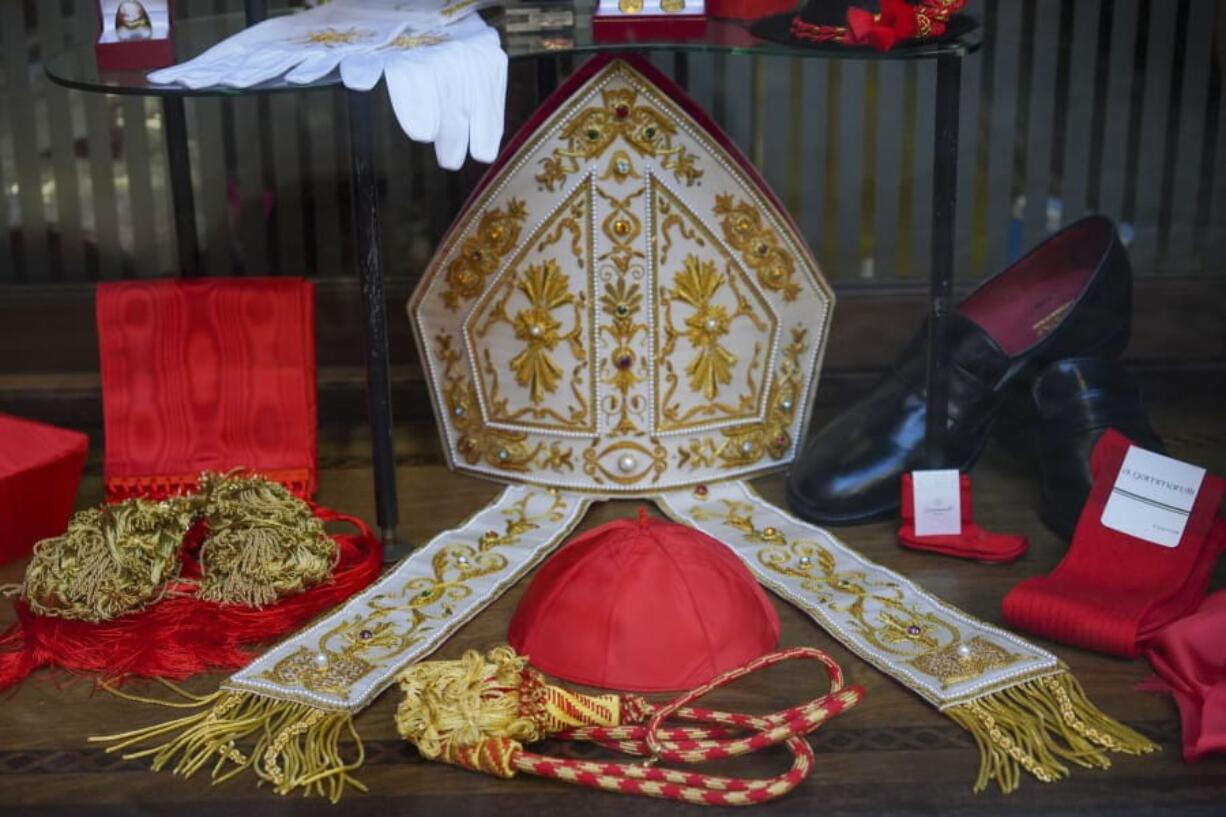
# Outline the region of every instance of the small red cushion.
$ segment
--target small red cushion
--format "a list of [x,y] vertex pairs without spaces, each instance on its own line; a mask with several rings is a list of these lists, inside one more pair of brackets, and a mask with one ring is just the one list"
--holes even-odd
[[73,508],[88,446],[88,438],[84,434],[6,415],[0,413],[0,564],[28,556],[36,541],[63,533]]
[[647,517],[643,512],[638,520],[618,520],[589,531],[568,543],[538,571],[511,621],[508,635],[511,645],[544,672],[574,683],[613,689],[646,692],[690,689],[777,647],[780,625],[774,608],[741,560],[725,545],[693,528]]

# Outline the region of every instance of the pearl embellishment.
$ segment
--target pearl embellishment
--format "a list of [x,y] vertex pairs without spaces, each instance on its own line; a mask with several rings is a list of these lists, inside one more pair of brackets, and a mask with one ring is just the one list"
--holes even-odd
[[632,474],[637,468],[637,459],[631,455],[627,454],[620,457],[618,461],[618,469],[624,474]]

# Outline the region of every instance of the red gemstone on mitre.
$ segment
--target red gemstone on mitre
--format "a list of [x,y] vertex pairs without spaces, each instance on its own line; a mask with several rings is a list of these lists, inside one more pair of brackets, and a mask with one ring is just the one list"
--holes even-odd
[[509,625],[509,643],[542,671],[574,683],[614,689],[646,692],[690,689],[775,648],[781,628],[774,607],[741,561],[727,546],[695,529],[646,516],[644,511],[638,520],[617,520],[572,539],[538,571]]
[[624,119],[629,116],[630,111],[628,106],[623,104],[616,106],[615,110],[615,114],[618,119]]

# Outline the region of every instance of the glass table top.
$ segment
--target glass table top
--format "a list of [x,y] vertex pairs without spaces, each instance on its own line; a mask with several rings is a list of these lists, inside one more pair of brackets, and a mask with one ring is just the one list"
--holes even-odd
[[[591,13],[576,10],[574,27],[530,34],[502,32],[502,15],[493,16],[489,21],[499,29],[510,59],[526,59],[560,55],[618,51],[719,52],[763,56],[838,59],[916,60],[947,56],[965,56],[981,46],[981,31],[977,25],[964,36],[883,53],[865,48],[850,48],[834,44],[801,47],[756,38],[743,23],[726,20],[708,20],[701,34],[685,39],[635,39],[633,35],[617,42],[598,41],[592,32]],[[146,80],[146,71],[98,71],[92,43],[65,50],[46,61],[45,68],[49,78],[61,85],[85,91],[125,95],[162,96],[228,96],[334,88],[341,84],[336,72],[311,85],[296,85],[277,80],[247,89],[217,87],[193,90],[174,85],[157,85]],[[176,59],[181,62],[192,58],[219,41],[242,30],[246,20],[241,13],[190,18],[177,21],[173,34]]]

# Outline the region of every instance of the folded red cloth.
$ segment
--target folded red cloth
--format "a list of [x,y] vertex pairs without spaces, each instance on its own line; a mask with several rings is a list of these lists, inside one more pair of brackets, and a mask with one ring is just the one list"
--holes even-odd
[[259,278],[135,281],[99,285],[96,298],[106,443],[104,473],[108,499],[175,494],[193,487],[201,470],[224,472],[241,466],[280,482],[304,499],[317,490],[315,314],[313,285],[301,278],[280,278]]
[[1029,546],[1025,536],[989,532],[979,527],[973,517],[970,480],[968,475],[960,474],[960,484],[962,532],[956,535],[931,535],[919,536],[915,532],[914,492],[912,475],[907,473],[902,476],[902,506],[903,524],[898,533],[900,545],[911,549],[937,553],[954,557],[989,562],[1005,562],[1015,560],[1024,554]]
[[1184,759],[1194,761],[1214,752],[1226,752],[1226,591],[1220,591],[1204,600],[1197,612],[1173,623],[1143,644],[1143,651],[1158,677],[1141,685],[1143,689],[1167,692],[1174,697],[1181,714]]
[[0,521],[0,564],[28,556],[35,542],[63,532],[73,508],[88,446],[88,438],[83,434],[7,415],[0,414]]
[[1126,657],[1137,657],[1141,641],[1196,609],[1204,595],[1216,558],[1226,546],[1226,522],[1217,513],[1226,492],[1226,481],[1210,474],[1205,475],[1178,547],[1166,548],[1103,526],[1101,517],[1131,442],[1115,430],[1108,430],[1096,445],[1090,460],[1094,483],[1080,517],[1069,552],[1049,575],[1028,579],[1014,588],[1003,601],[1003,616],[1011,626],[1075,646]]

